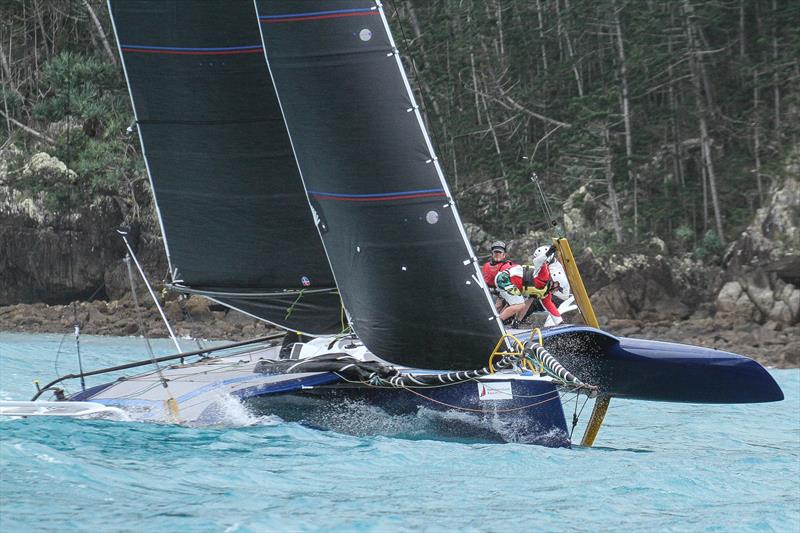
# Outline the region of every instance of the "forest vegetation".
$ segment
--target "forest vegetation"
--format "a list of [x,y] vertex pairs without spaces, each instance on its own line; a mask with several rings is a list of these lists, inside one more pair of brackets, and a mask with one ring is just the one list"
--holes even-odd
[[[780,176],[780,163],[798,141],[800,58],[800,3],[781,0],[395,0],[383,1],[451,187],[464,218],[501,237],[547,228],[534,173],[556,215],[568,197],[591,223],[591,231],[572,236],[598,253],[636,249],[655,237],[700,259],[714,256],[748,224]],[[101,195],[115,198],[130,219],[150,215],[138,209],[146,199],[147,178],[105,1],[97,0],[0,0],[0,144],[8,172],[5,187],[44,199],[49,209],[67,213]],[[36,152],[47,152],[67,165],[61,177],[22,171]]]

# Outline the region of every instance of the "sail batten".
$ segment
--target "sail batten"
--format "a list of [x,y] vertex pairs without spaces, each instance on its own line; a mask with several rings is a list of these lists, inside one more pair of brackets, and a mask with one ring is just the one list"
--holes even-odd
[[176,290],[211,297],[225,305],[275,325],[312,334],[341,332],[341,304],[332,274],[311,215],[265,61],[255,11],[251,2],[164,0],[109,0],[109,6],[168,259]]

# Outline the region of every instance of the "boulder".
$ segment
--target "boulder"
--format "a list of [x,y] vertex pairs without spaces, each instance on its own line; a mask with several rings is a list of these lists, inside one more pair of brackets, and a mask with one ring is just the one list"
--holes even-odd
[[205,298],[193,296],[184,301],[184,307],[188,316],[194,321],[210,321],[214,319],[214,313],[211,311],[209,306],[210,302]]
[[743,290],[741,284],[737,281],[732,281],[725,284],[720,291],[716,300],[717,309],[722,312],[731,313],[736,312],[738,308],[737,303],[742,294]]
[[487,253],[493,239],[478,225],[473,223],[465,222],[463,225],[468,238],[476,253],[480,254],[486,251]]
[[35,176],[44,181],[59,182],[63,182],[65,178],[70,183],[77,183],[78,177],[76,173],[72,170],[67,168],[66,164],[61,161],[57,158],[45,152],[38,152],[32,156],[28,164],[23,167],[22,172],[23,177],[30,178]]
[[791,324],[793,318],[791,310],[785,302],[779,300],[774,302],[773,306],[768,315],[768,318],[782,324]]
[[594,196],[588,189],[585,184],[568,196],[562,207],[564,228],[568,235],[584,235],[589,233],[594,230],[593,220],[598,210],[598,206]]
[[760,312],[746,293],[742,293],[736,303],[736,308],[732,313],[744,319],[749,322],[757,321],[762,316]]
[[16,156],[7,148],[0,150],[0,177],[3,181],[0,189],[0,266],[3,282],[0,286],[0,304],[44,302],[52,304],[63,304],[76,300],[119,298],[128,292],[127,274],[121,261],[125,254],[125,248],[115,230],[123,226],[133,226],[130,239],[145,270],[150,276],[159,276],[167,270],[157,219],[150,203],[150,196],[143,181],[126,193],[136,196],[135,206],[128,195],[116,197],[98,194],[84,205],[74,206],[67,211],[52,210],[42,194],[35,194],[21,184],[34,181],[46,189],[50,180],[68,188],[70,182],[82,180],[60,160],[44,152],[35,153],[28,161],[21,159],[14,163],[19,172],[11,173],[8,161]]
[[678,264],[661,257],[651,258],[641,255],[613,257],[599,266],[599,270],[608,273],[608,282],[602,287],[590,294],[597,314],[606,318],[648,320],[676,320],[688,318],[701,301],[697,296],[697,292],[692,283],[686,281]]
[[800,289],[794,289],[790,294],[787,299],[784,300],[787,304],[792,315],[793,319],[793,323],[800,322]]

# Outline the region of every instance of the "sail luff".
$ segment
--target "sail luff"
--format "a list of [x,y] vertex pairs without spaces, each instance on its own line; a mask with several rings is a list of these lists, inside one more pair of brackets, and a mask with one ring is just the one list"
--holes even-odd
[[[139,126],[139,120],[137,111],[132,92],[131,85],[122,51],[121,44],[112,7],[112,0],[107,0],[107,5],[115,39],[115,42],[126,82],[126,88],[128,92],[132,110],[134,115],[135,125],[137,132],[147,175],[151,190],[155,192],[155,188],[149,163],[146,153],[145,143],[142,137],[142,132]],[[165,254],[168,264],[170,275],[171,277],[174,272],[166,233],[161,215],[161,210],[158,206],[158,199],[154,193],[152,196],[165,250]]]
[[[313,207],[309,194],[309,190],[306,184],[301,167],[298,162],[297,166],[298,174],[305,194],[309,209],[315,219],[315,228],[323,245],[322,246],[328,264],[331,265],[331,260],[327,248],[324,244],[324,239],[317,220],[317,214]],[[266,50],[263,46],[265,41],[262,24],[258,23],[259,33],[262,41],[262,49],[269,75],[276,97],[281,115],[286,125],[286,117],[281,100],[280,94],[278,93]],[[292,136],[291,131],[287,126],[287,136],[296,162],[298,161],[297,156],[297,151]],[[257,22],[259,19],[258,2],[254,0],[253,1]],[[334,279],[335,286],[339,287],[336,277],[335,269],[331,268],[331,273]]]
[[478,283],[484,290],[486,298],[489,303],[501,334],[504,330],[502,322],[497,312],[492,298],[487,287],[470,242],[467,236],[452,194],[430,138],[408,77],[402,64],[401,57],[392,33],[381,0],[376,0],[376,4],[380,13],[381,18],[393,50],[397,65],[409,98],[412,104],[422,134],[424,138],[441,184],[445,191],[460,233],[464,242],[465,246],[469,253],[469,260],[473,265]]

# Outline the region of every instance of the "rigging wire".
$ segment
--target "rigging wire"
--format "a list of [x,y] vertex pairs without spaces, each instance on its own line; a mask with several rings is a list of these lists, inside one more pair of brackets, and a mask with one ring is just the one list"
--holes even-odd
[[572,426],[570,432],[570,439],[571,441],[575,429],[585,407],[589,399],[588,395],[585,399],[584,402],[579,411],[578,410],[578,393],[575,396],[575,410],[573,413]]
[[[179,407],[177,402],[169,389],[168,381],[163,374],[160,366],[154,355],[149,339],[146,335],[146,331],[143,326],[143,322],[136,293],[134,280],[131,265],[131,255],[130,246],[122,235],[125,242],[129,249],[125,259],[130,283],[132,296],[136,310],[140,328],[144,333],[147,346],[150,357],[158,375],[161,384],[168,397],[165,403],[168,411],[174,420],[178,420]],[[169,330],[169,325],[167,322],[167,327]],[[83,378],[81,370],[81,380]],[[173,335],[173,341],[176,342]]]
[[536,197],[537,203],[544,216],[547,228],[553,230],[556,234],[563,233],[563,232],[558,219],[553,214],[548,201],[541,181],[536,172],[532,172],[530,179],[536,189]]
[[[139,330],[144,338],[150,358],[154,360],[154,354],[147,330],[144,324],[140,306],[136,290],[134,278],[130,262],[130,255],[126,253],[125,261],[127,269],[129,281],[131,288],[131,294],[136,312]],[[158,368],[157,362],[155,367]]]
[[61,349],[66,338],[69,333],[64,333],[58,346],[54,362],[54,368],[56,377],[61,375],[58,367],[58,363],[61,352]]

